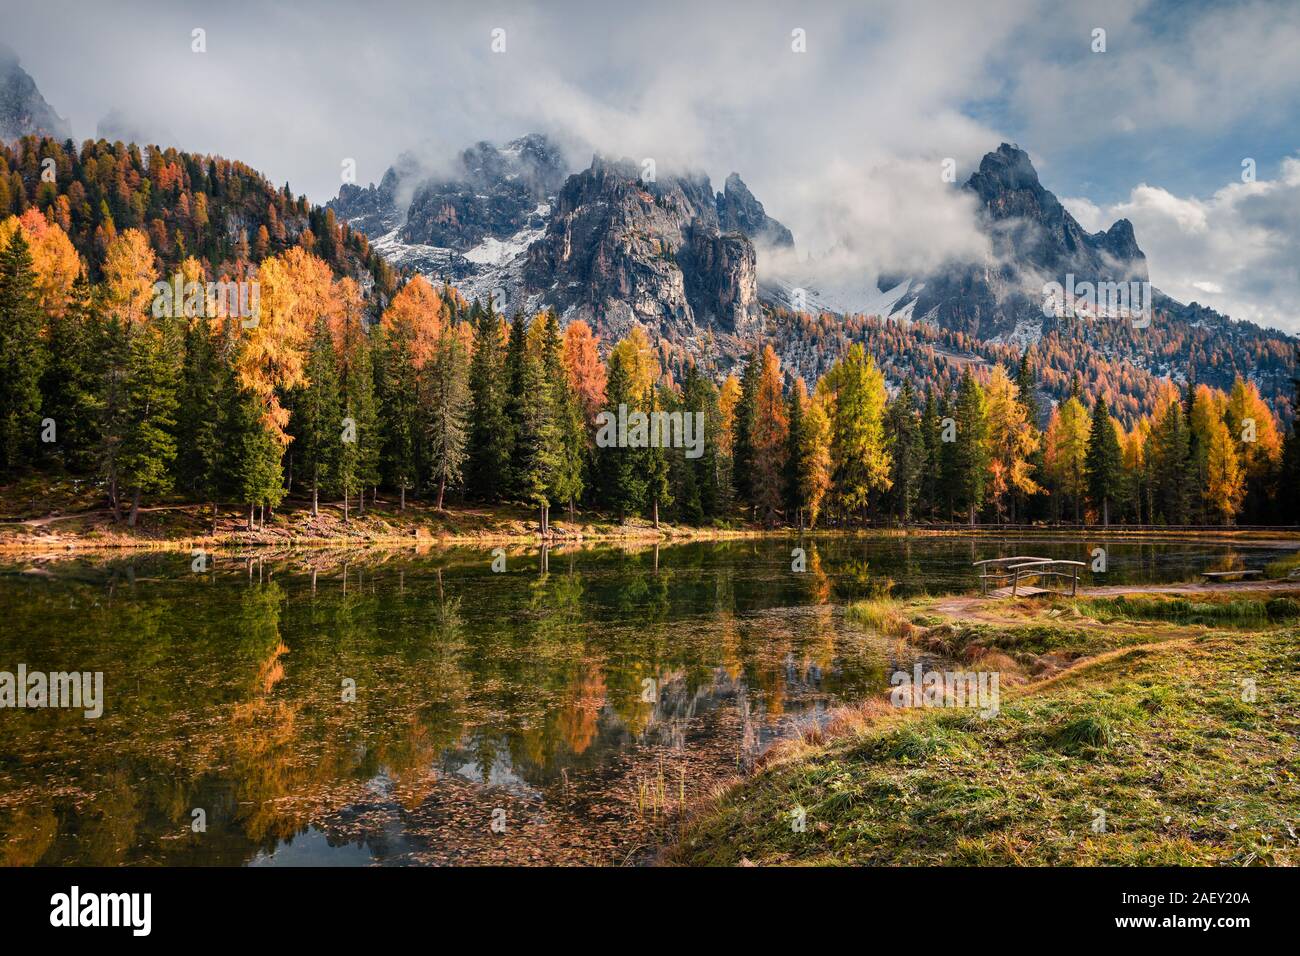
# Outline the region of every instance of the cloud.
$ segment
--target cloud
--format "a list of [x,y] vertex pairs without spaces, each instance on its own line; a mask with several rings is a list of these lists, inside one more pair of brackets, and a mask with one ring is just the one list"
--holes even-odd
[[1062,201],[1086,228],[1094,230],[1122,217],[1132,220],[1140,246],[1147,255],[1153,285],[1182,302],[1196,301],[1236,318],[1300,333],[1300,157],[1286,158],[1274,179],[1226,185],[1207,198],[1178,196],[1161,187],[1141,183],[1125,200],[1102,208],[1078,198]]
[[[394,2],[368,7],[343,0],[208,3],[197,0],[136,0],[127,16],[112,5],[50,0],[9,10],[5,33],[50,102],[85,137],[114,110],[143,134],[189,149],[236,157],[321,203],[337,193],[344,159],[355,159],[360,182],[377,181],[400,152],[412,149],[429,168],[445,168],[460,149],[481,139],[499,142],[537,129],[555,136],[578,169],[596,152],[707,172],[715,186],[736,170],[773,216],[792,228],[800,254],[843,276],[914,271],[981,245],[966,198],[937,175],[943,159],[955,160],[960,183],[998,142],[1017,140],[1031,152],[1049,188],[1075,195],[1095,194],[1098,179],[1112,184],[1096,202],[1127,194],[1135,182],[1170,182],[1168,151],[1194,156],[1221,130],[1273,124],[1275,142],[1289,135],[1300,110],[1300,77],[1290,64],[1300,40],[1300,8],[1287,0],[1255,0],[1225,9],[1134,0],[1076,4],[1051,0],[993,0],[979,4],[837,0],[808,5],[785,0],[706,4],[688,0],[616,5],[595,0]],[[1180,232],[1194,232],[1195,204],[1172,207],[1152,220],[1178,219]],[[1090,52],[1092,30],[1107,29],[1107,52]],[[191,52],[191,33],[206,30],[207,53]],[[1074,180],[1053,182],[1053,166],[1075,170]],[[495,29],[505,30],[506,52],[491,50]],[[1232,290],[1234,283],[1213,272],[1199,278]],[[795,29],[805,31],[806,53],[791,49]]]

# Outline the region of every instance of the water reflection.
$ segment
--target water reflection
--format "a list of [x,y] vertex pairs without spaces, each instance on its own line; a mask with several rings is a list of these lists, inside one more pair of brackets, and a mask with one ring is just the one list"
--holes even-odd
[[[680,806],[749,767],[770,743],[835,706],[885,689],[893,669],[911,667],[911,650],[845,622],[839,606],[856,597],[969,589],[971,560],[1025,551],[1026,543],[948,539],[808,539],[594,550],[509,548],[500,574],[488,549],[222,554],[209,560],[207,573],[192,573],[188,554],[135,555],[106,560],[11,561],[0,567],[0,670],[103,670],[107,708],[99,721],[62,711],[0,711],[0,860],[7,864],[338,864],[622,862],[644,858]],[[1273,552],[1213,544],[1110,544],[1108,581],[1177,579],[1228,558],[1258,567]],[[1080,559],[1088,544],[1035,541],[1034,553]],[[806,572],[790,571],[794,545],[807,550]],[[207,829],[195,833],[195,810],[202,810]]]

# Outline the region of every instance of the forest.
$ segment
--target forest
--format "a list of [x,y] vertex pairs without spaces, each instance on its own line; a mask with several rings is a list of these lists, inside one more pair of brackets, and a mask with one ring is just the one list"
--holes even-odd
[[[814,380],[784,366],[772,341],[758,340],[734,371],[683,360],[637,327],[617,343],[602,343],[590,326],[545,312],[508,316],[417,275],[396,275],[357,232],[235,162],[99,141],[81,147],[30,138],[0,154],[0,480],[36,475],[77,475],[95,480],[118,520],[134,527],[142,503],[179,500],[244,508],[251,530],[291,496],[319,510],[322,500],[341,500],[345,519],[385,489],[403,510],[412,496],[442,509],[449,500],[529,505],[546,533],[552,506],[692,524],[833,527],[924,522],[1041,521],[1178,525],[1294,522],[1299,452],[1294,424],[1285,427],[1249,379],[1238,374],[1230,388],[1153,378],[1141,407],[1130,401],[1118,416],[1101,389],[1074,371],[1066,399],[1041,409],[1040,362],[1036,347],[950,368],[917,386],[878,345],[892,333],[877,322],[850,322],[826,371]],[[599,413],[623,405],[643,412],[699,412],[705,425],[703,454],[665,447],[597,447]],[[215,282],[256,283],[258,314],[250,322],[205,293],[158,309],[160,291]],[[798,321],[825,328],[827,316]]]

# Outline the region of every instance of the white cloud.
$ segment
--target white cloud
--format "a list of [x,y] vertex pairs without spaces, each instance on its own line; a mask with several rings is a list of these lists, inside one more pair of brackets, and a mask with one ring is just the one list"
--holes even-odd
[[1228,184],[1207,198],[1177,196],[1161,187],[1143,184],[1135,188],[1127,199],[1102,209],[1084,201],[1070,200],[1066,207],[1090,229],[1122,217],[1132,220],[1140,247],[1146,252],[1153,285],[1179,300],[1199,302],[1236,318],[1300,332],[1300,157],[1286,158],[1275,179]]

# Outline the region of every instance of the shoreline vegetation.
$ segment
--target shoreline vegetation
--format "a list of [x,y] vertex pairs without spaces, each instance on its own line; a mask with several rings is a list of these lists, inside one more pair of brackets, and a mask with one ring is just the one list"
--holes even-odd
[[737,521],[700,526],[633,518],[620,522],[616,516],[587,510],[549,521],[544,535],[534,509],[521,505],[446,505],[442,509],[409,498],[403,508],[389,495],[367,499],[366,511],[353,510],[345,521],[341,502],[321,502],[314,517],[310,501],[287,500],[256,530],[248,531],[242,509],[222,507],[214,520],[211,505],[187,503],[162,504],[142,510],[134,529],[115,520],[109,508],[81,507],[68,495],[40,498],[11,486],[7,496],[0,489],[0,554],[57,548],[72,550],[119,549],[169,550],[196,547],[359,547],[423,545],[444,546],[497,543],[561,546],[577,543],[667,543],[696,540],[896,536],[1015,537],[1058,536],[1097,539],[1184,539],[1290,544],[1300,541],[1300,527],[1155,527],[1112,524],[1108,527],[1045,524],[1019,525],[912,524],[905,526],[824,527],[812,529]]
[[893,706],[887,694],[835,712],[828,723],[773,747],[752,776],[738,781],[692,813],[660,862],[683,865],[1294,865],[1300,858],[1295,822],[1300,806],[1296,775],[1300,760],[1300,583],[1273,582],[1250,585],[1109,588],[1073,599],[997,600],[966,596],[857,602],[847,609],[848,617],[975,671],[994,671],[1001,676],[1001,710],[988,721],[969,708]]

